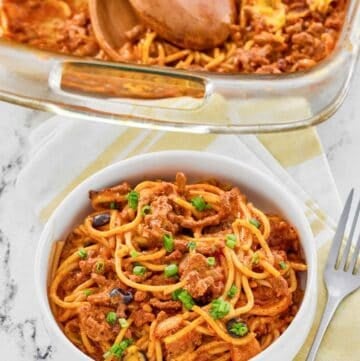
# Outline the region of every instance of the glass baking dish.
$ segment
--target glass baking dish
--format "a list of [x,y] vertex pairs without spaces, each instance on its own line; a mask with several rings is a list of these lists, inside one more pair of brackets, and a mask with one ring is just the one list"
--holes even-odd
[[0,39],[0,100],[6,101],[31,108],[69,116],[129,126],[197,133],[260,133],[284,131],[315,125],[329,118],[339,107],[346,96],[359,54],[360,36],[360,0],[354,0],[349,4],[345,22],[340,39],[332,55],[308,71],[281,75],[229,75],[201,72],[180,71],[173,69],[89,60],[40,51],[2,39]]

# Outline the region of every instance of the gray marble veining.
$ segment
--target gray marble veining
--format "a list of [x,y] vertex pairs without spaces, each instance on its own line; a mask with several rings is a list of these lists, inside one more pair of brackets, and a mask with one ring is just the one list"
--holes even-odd
[[357,187],[360,191],[360,166],[359,162],[360,150],[360,67],[358,66],[350,91],[344,103],[337,113],[330,119],[318,127],[318,131],[328,158],[330,166],[335,178],[341,198],[344,200],[352,187]]
[[1,118],[8,120],[0,123],[0,348],[2,352],[1,360],[47,360],[52,358],[54,348],[43,326],[34,293],[33,280],[33,262],[38,237],[41,230],[41,225],[35,223],[35,218],[22,208],[22,201],[15,192],[15,184],[17,176],[26,160],[27,140],[28,134],[37,123],[36,118],[32,112],[11,106],[2,106]]

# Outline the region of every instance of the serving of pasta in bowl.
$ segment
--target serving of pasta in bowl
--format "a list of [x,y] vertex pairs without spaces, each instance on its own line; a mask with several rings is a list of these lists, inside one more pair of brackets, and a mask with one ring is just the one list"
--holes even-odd
[[210,153],[169,151],[144,155],[125,160],[104,169],[85,181],[69,194],[50,218],[42,234],[37,254],[35,270],[36,287],[43,313],[51,332],[76,360],[92,360],[207,361],[292,360],[304,342],[312,324],[317,299],[315,243],[302,209],[287,191],[268,176],[237,161]]

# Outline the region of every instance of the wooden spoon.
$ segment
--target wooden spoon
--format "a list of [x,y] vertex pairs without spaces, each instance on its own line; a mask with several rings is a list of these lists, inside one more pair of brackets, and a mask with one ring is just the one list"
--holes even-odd
[[216,47],[224,42],[230,33],[229,25],[235,22],[236,14],[236,7],[235,0],[208,1],[204,0],[89,0],[89,6],[92,25],[97,39],[101,47],[112,59],[122,61],[118,51],[128,40],[125,33],[140,23],[144,23],[166,40],[183,48],[189,48],[201,50]]
[[236,5],[234,0],[209,1],[205,0],[129,0],[138,15],[144,24],[151,28],[163,38],[183,48],[188,48],[201,50],[215,47],[223,43],[230,34],[230,24],[234,23],[236,16]]
[[101,48],[114,60],[121,61],[123,60],[118,51],[128,40],[125,34],[128,31],[134,28],[140,21],[134,11],[128,0],[89,0],[89,8],[93,30]]

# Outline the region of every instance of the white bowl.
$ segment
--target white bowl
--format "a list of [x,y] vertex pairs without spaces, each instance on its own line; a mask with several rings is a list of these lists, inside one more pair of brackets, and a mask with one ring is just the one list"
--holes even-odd
[[119,162],[100,171],[83,182],[67,196],[53,214],[46,225],[40,239],[35,262],[35,281],[37,293],[46,323],[52,334],[72,356],[72,360],[89,360],[91,359],[75,347],[65,336],[57,324],[50,310],[47,293],[47,270],[49,266],[51,249],[54,242],[65,237],[74,226],[78,224],[90,209],[88,194],[89,189],[99,189],[116,184],[124,180],[135,182],[148,178],[155,178],[174,179],[176,171],[183,171],[189,178],[194,180],[208,176],[229,182],[237,186],[262,210],[280,213],[296,228],[299,234],[308,267],[304,299],[297,315],[286,331],[267,349],[255,357],[251,361],[289,361],[293,359],[303,344],[309,332],[314,316],[317,298],[317,285],[316,281],[317,267],[315,243],[308,223],[302,209],[294,198],[286,189],[264,174],[240,162],[224,157],[208,153],[187,151],[165,151],[167,152],[152,153],[139,156]]

